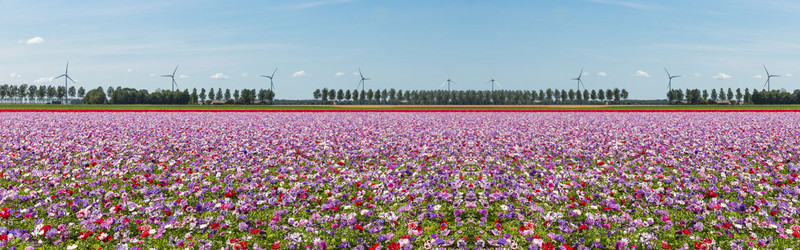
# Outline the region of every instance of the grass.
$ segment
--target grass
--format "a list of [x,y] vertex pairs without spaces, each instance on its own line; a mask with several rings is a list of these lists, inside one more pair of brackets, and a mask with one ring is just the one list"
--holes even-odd
[[355,110],[364,109],[387,110],[693,110],[702,109],[725,110],[772,109],[800,109],[800,105],[683,105],[588,105],[584,106],[568,105],[500,105],[496,106],[488,105],[366,105],[248,105],[56,105],[34,104],[0,104],[0,109],[116,109],[158,109],[213,110]]

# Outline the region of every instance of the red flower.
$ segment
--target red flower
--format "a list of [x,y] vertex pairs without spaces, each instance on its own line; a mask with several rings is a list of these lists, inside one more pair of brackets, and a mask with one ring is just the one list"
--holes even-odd
[[279,242],[275,242],[275,243],[271,245],[271,249],[279,249],[280,247],[280,246]]
[[150,235],[148,231],[144,231],[140,236],[141,238],[145,238]]
[[251,234],[256,235],[261,231],[259,229],[255,229],[251,231]]
[[671,246],[667,243],[662,243],[661,248],[667,250],[671,249]]
[[798,238],[800,238],[800,232],[796,231],[795,231],[791,234],[794,236]]
[[682,233],[688,235],[690,234],[690,231],[686,229],[682,229]]

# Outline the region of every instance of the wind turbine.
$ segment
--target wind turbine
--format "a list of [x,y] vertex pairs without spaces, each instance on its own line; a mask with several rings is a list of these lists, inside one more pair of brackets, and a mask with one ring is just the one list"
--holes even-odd
[[174,89],[177,85],[177,84],[174,78],[177,71],[177,69],[179,65],[177,65],[175,69],[171,75],[161,75],[161,77],[170,77],[172,81],[172,91],[174,91]]
[[775,77],[779,77],[782,75],[770,75],[770,74],[765,66],[762,65],[764,68],[767,75],[767,79],[765,83],[766,88],[767,86],[767,91],[770,91],[770,78]]
[[666,68],[664,68],[669,78],[668,88],[670,92],[671,90],[672,92],[671,83],[672,79],[674,78],[681,77],[681,75],[674,75],[674,76],[669,73]]
[[273,81],[274,75],[276,72],[278,68],[276,66],[276,68],[272,74],[270,75],[261,75],[261,77],[269,78],[270,80],[270,91],[274,93],[273,90]]
[[[493,93],[494,87],[496,84],[498,87],[502,87],[502,85],[497,81],[496,80],[493,72],[493,76],[489,82],[486,82],[491,84],[491,91],[490,93],[491,97],[494,97]],[[493,99],[490,100],[493,102]]]
[[[76,83],[68,74],[68,62],[67,60],[66,66],[65,73],[61,75],[54,78],[54,80],[59,78],[64,77],[65,79],[65,87],[64,91],[68,91],[68,86],[67,88],[68,80],[74,82],[72,83]],[[68,96],[68,94],[66,94],[65,93],[63,101],[65,105],[66,103],[66,99]]]
[[[577,82],[577,90],[580,91],[580,87],[583,86],[583,83],[581,78],[583,73],[583,67],[577,78],[572,78],[572,80],[576,80]],[[585,85],[584,88],[585,90]]]
[[359,74],[361,78],[359,82],[359,85],[356,87],[360,86],[362,87],[362,91],[364,91],[365,85],[364,87],[365,83],[366,80],[370,80],[370,78],[365,78],[362,73],[360,69],[359,67]]
[[449,76],[449,72],[447,75],[447,79],[440,85],[440,88],[444,86],[446,85],[444,84],[446,84],[448,88],[448,92],[452,92],[451,91],[450,87],[451,83],[455,83],[454,80],[453,82]]

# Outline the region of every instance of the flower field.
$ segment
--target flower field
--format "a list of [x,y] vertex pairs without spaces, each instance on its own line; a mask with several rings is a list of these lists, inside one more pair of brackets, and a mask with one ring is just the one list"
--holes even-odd
[[752,248],[781,249],[800,245],[800,189],[795,182],[800,170],[800,115],[793,113],[599,113],[496,113],[336,113],[193,113],[167,112],[25,113],[0,113],[0,248],[7,249],[339,249],[343,248],[378,249],[485,248],[534,249],[628,248],[647,249],[733,249]]

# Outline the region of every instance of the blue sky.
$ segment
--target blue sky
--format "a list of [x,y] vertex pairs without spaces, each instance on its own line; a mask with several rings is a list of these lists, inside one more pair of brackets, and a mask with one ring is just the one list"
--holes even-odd
[[170,87],[170,81],[156,75],[169,74],[178,63],[179,88],[267,88],[266,78],[257,77],[279,67],[275,79],[277,99],[307,99],[316,88],[355,89],[359,79],[354,73],[360,67],[368,78],[367,88],[437,89],[448,73],[455,82],[454,89],[489,89],[487,82],[494,75],[505,89],[576,88],[572,80],[583,67],[585,86],[590,89],[621,87],[629,90],[632,98],[665,98],[667,79],[663,67],[683,77],[673,80],[674,88],[762,88],[764,82],[762,64],[783,77],[772,79],[772,89],[795,89],[800,67],[800,2],[777,0],[685,0],[663,1],[609,0],[518,1],[387,1],[365,0],[255,1],[168,0],[164,1],[46,1],[0,0],[0,83],[26,83],[47,84],[49,78],[63,73],[65,61],[70,60],[70,76],[86,88],[121,86],[151,89]]

